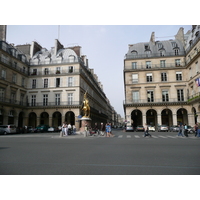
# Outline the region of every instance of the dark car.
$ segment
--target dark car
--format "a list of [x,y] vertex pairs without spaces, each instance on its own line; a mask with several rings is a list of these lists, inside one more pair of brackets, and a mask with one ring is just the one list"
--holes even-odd
[[40,125],[36,127],[38,133],[39,132],[47,132],[50,127],[48,126],[50,125]]
[[136,131],[144,131],[144,126],[140,125],[139,124],[136,128]]

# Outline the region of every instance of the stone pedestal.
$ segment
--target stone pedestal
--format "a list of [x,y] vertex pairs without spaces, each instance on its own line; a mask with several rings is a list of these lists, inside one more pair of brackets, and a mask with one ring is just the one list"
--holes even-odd
[[81,126],[80,131],[83,132],[84,132],[87,125],[88,128],[91,127],[91,119],[86,117],[83,117],[79,120],[81,120]]

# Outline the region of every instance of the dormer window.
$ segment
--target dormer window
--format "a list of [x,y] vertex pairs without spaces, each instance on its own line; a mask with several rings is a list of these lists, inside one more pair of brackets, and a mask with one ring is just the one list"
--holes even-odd
[[175,55],[179,55],[179,49],[175,49],[175,51],[174,49]]
[[150,49],[148,44],[146,44],[144,45],[145,51]]
[[175,42],[171,42],[173,48],[177,47],[177,43]]
[[164,48],[163,47],[162,43],[158,43],[158,49]]

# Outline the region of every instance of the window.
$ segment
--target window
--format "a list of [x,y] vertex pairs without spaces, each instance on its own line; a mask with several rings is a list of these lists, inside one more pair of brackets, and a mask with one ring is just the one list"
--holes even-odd
[[68,72],[71,73],[73,73],[74,69],[74,67],[73,66],[69,66]]
[[147,75],[146,73],[146,78],[147,82],[152,82],[152,73],[148,73]]
[[4,101],[5,89],[1,88],[0,89],[0,101]]
[[165,55],[165,51],[163,50],[158,51],[160,52],[160,55],[161,57]]
[[161,81],[167,81],[167,74],[168,73],[165,72],[161,73]]
[[165,64],[165,60],[161,60],[160,63],[160,67],[166,67]]
[[137,62],[132,62],[132,69],[137,69]]
[[163,46],[162,43],[158,43],[158,47],[160,50]]
[[175,55],[179,55],[179,49],[175,49],[175,51],[174,49]]
[[133,93],[133,102],[139,102],[139,91],[133,91],[132,95]]
[[20,97],[20,105],[23,105],[24,99],[24,94],[21,94]]
[[183,89],[178,89],[177,92],[177,97],[178,101],[184,101],[184,96]]
[[71,55],[69,57],[69,62],[75,62],[75,56]]
[[168,103],[169,99],[169,95],[167,90],[163,90],[162,93],[162,101],[165,102],[167,101]]
[[3,68],[2,70],[1,77],[4,79],[6,79],[6,72]]
[[37,69],[33,69],[33,71],[31,75],[37,75]]
[[132,83],[138,83],[138,74],[132,74]]
[[149,50],[149,45],[147,44],[144,45],[145,50]]
[[73,77],[68,77],[68,87],[72,87],[73,85]]
[[56,67],[56,74],[60,74],[61,72],[60,67]]
[[148,92],[147,90],[147,101],[150,102],[154,102],[154,96],[153,91],[149,90]]
[[146,67],[147,69],[151,68],[151,61],[146,61]]
[[73,93],[68,93],[67,97],[68,105],[72,105],[73,103]]
[[15,92],[11,92],[11,94],[10,99],[11,103],[15,103],[16,95],[16,93]]
[[177,47],[177,46],[176,42],[171,42],[173,48]]
[[31,106],[36,106],[36,95],[32,95],[31,98]]
[[44,88],[48,88],[48,79],[44,79]]
[[12,82],[15,83],[16,83],[16,81],[17,75],[15,74],[13,74],[12,78]]
[[176,79],[177,81],[181,81],[182,79],[182,72],[176,72]]
[[60,94],[55,94],[55,103],[56,105],[60,105]]
[[25,78],[22,77],[22,84],[21,82],[23,88],[24,86],[25,88]]
[[33,89],[36,88],[36,79],[33,79],[32,82],[32,87]]
[[47,106],[48,104],[48,94],[44,94],[43,97],[43,106]]
[[175,65],[178,66],[180,66],[180,59],[176,59],[175,61]]
[[14,67],[17,68],[17,62],[14,62]]
[[133,57],[137,57],[137,53],[138,55],[137,51],[134,50],[132,51],[131,52],[133,56]]
[[47,68],[44,69],[44,74],[47,75],[49,74],[49,69]]
[[56,78],[56,87],[60,87],[60,78]]

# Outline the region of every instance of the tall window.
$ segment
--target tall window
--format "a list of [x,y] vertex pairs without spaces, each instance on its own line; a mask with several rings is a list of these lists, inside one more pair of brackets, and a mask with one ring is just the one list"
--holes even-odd
[[68,105],[72,105],[73,103],[73,93],[68,93],[67,97]]
[[137,62],[132,62],[132,69],[137,69]]
[[16,95],[17,94],[13,91],[12,93],[11,91],[11,99],[10,97],[11,103],[15,103]]
[[32,75],[37,75],[37,69],[33,69]]
[[0,101],[4,101],[5,89],[1,88],[0,89]]
[[55,103],[56,105],[60,105],[60,94],[55,94]]
[[2,69],[1,77],[4,79],[6,79],[6,70]]
[[56,67],[56,74],[60,74],[61,72],[61,71],[60,67]]
[[149,90],[147,92],[147,101],[150,102],[154,102],[154,95],[153,91]]
[[176,72],[176,79],[177,81],[181,81],[182,79],[182,72]]
[[60,78],[56,78],[56,87],[60,87]]
[[146,61],[146,67],[147,69],[151,68],[151,61]]
[[48,104],[48,94],[44,94],[43,97],[43,106],[47,106]]
[[179,55],[179,49],[175,49],[174,51],[175,55]]
[[165,64],[165,60],[161,60],[160,63],[160,67],[166,67]]
[[48,79],[44,79],[44,88],[48,88]]
[[22,87],[25,87],[25,78],[23,76],[21,80],[22,82],[21,81]]
[[178,101],[184,101],[184,96],[183,89],[178,89],[177,92],[177,97]]
[[74,67],[73,66],[69,66],[68,72],[71,73],[73,73],[74,69]]
[[169,101],[169,95],[167,90],[163,90],[162,93],[162,101],[164,102]]
[[146,78],[147,82],[152,82],[152,73],[148,73],[147,75],[146,73]]
[[32,88],[36,88],[36,79],[33,79],[32,82]]
[[23,105],[24,99],[24,94],[21,94],[20,97],[20,105]]
[[180,66],[180,59],[176,59],[175,61],[175,65],[178,66]]
[[138,74],[132,74],[132,83],[138,83]]
[[36,95],[32,95],[31,98],[31,106],[36,106]]
[[44,69],[44,74],[47,75],[49,74],[49,69],[47,68]]
[[74,86],[73,85],[73,77],[68,77],[68,87]]
[[167,81],[167,73],[163,72],[162,74],[161,72],[161,81]]
[[139,102],[139,91],[133,91],[132,95],[133,93],[133,102]]

